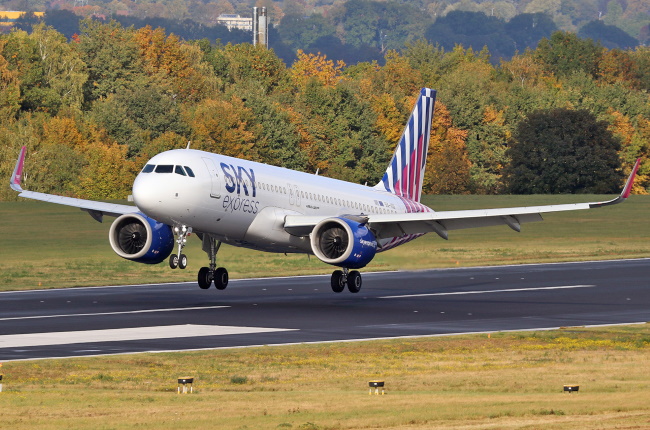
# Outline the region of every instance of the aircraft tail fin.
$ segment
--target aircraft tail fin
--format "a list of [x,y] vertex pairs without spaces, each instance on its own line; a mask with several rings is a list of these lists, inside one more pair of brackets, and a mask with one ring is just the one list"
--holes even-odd
[[375,188],[384,189],[392,193],[416,202],[420,201],[430,135],[432,119],[436,95],[436,91],[428,88],[423,88],[416,102],[411,115],[406,125],[402,136],[396,148],[394,155],[381,181]]

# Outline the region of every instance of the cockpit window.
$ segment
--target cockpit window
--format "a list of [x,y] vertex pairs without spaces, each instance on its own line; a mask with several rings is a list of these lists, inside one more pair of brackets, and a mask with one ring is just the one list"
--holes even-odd
[[155,172],[158,173],[173,173],[174,169],[174,166],[172,165],[158,165],[157,167],[156,165]]
[[182,166],[178,165],[176,165],[175,168],[175,173],[183,176],[187,176],[186,175],[185,171],[184,171]]
[[148,164],[142,169],[142,173],[149,173],[153,171],[155,167],[155,165]]
[[195,177],[194,173],[193,173],[192,169],[189,168],[191,167],[185,166],[184,167],[187,173],[190,177]]

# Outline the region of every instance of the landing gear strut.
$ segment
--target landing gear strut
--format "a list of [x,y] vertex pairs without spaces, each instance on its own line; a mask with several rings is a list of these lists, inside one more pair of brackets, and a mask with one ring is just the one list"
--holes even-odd
[[180,227],[176,226],[173,230],[177,237],[176,241],[178,246],[178,250],[176,254],[172,254],[169,259],[169,264],[172,269],[180,268],[181,269],[186,269],[188,261],[186,255],[182,253],[183,249],[187,242],[187,237],[192,233],[192,228],[183,225]]
[[204,234],[202,239],[203,241],[202,249],[207,253],[210,259],[210,263],[209,267],[203,267],[199,270],[198,277],[198,284],[201,289],[209,289],[213,281],[217,290],[222,290],[226,288],[228,284],[229,278],[227,270],[222,267],[216,268],[216,256],[221,245],[221,243],[207,234]]
[[351,271],[347,268],[343,268],[343,270],[336,270],[332,273],[331,280],[331,285],[332,289],[335,293],[339,293],[343,291],[347,284],[348,290],[352,293],[358,293],[361,288],[362,282],[361,273],[355,270]]

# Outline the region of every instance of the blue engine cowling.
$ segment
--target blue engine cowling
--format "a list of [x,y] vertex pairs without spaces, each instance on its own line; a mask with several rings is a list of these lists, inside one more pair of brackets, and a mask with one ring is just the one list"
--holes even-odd
[[174,236],[171,227],[148,217],[140,213],[123,214],[112,223],[109,233],[109,240],[112,248],[119,256],[132,261],[148,264],[157,264],[165,260],[170,254],[174,246]]
[[376,256],[377,242],[374,235],[365,224],[347,218],[333,217],[321,221],[314,228],[311,235],[311,247],[314,254],[323,262],[337,266],[352,269],[358,269],[366,266]]

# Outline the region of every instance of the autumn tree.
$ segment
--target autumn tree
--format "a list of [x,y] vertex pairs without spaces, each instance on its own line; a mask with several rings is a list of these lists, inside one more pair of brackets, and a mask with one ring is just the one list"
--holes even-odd
[[297,59],[292,65],[290,73],[293,83],[300,89],[305,90],[308,82],[313,79],[320,84],[326,87],[334,87],[342,78],[342,71],[346,64],[340,60],[336,62],[327,59],[326,55],[305,53],[301,50],[297,51]]
[[241,98],[234,96],[228,100],[205,99],[183,112],[184,121],[191,127],[191,134],[190,138],[193,148],[235,157],[259,161],[258,149],[256,145],[256,137],[259,133],[252,111],[245,106]]
[[442,103],[436,102],[427,159],[427,167],[425,171],[423,186],[423,192],[427,194],[465,194],[469,191],[470,171],[470,164],[465,145],[467,132],[453,127],[449,111]]

